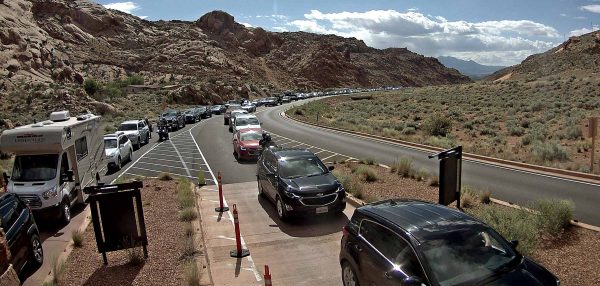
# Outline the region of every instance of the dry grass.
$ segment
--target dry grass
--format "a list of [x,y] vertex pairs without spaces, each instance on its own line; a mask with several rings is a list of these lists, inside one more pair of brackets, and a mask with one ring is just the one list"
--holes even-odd
[[73,246],[76,247],[82,247],[83,245],[84,238],[82,233],[79,231],[73,231],[72,234],[72,238]]
[[403,89],[398,91],[380,92],[374,93],[371,101],[354,101],[344,97],[336,97],[317,100],[303,105],[301,115],[289,112],[290,116],[309,121],[316,121],[316,113],[321,113],[320,124],[446,148],[462,145],[467,152],[504,159],[584,172],[589,172],[589,152],[590,140],[582,138],[580,127],[581,120],[600,108],[599,94],[597,88],[600,84],[600,78],[587,75],[576,79],[557,76],[546,77],[535,81],[480,82],[467,84]]
[[158,178],[159,180],[164,181],[169,181],[173,180],[173,176],[171,174],[167,173],[163,173],[158,176]]
[[185,272],[184,271],[185,278],[184,285],[191,286],[195,286],[200,285],[200,273],[199,271],[195,260],[188,260],[190,261],[186,261],[184,266]]

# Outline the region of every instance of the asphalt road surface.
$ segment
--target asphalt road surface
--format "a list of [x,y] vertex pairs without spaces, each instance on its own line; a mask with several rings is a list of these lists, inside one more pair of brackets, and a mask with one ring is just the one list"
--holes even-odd
[[[575,220],[594,225],[600,225],[600,213],[597,206],[600,201],[600,185],[578,181],[502,167],[496,165],[464,160],[462,180],[463,186],[468,185],[481,190],[489,190],[493,197],[522,205],[526,205],[537,199],[550,198],[571,199],[575,205]],[[268,131],[278,135],[359,159],[372,158],[383,164],[390,164],[399,157],[411,157],[416,168],[424,167],[432,173],[438,174],[438,164],[437,160],[427,158],[428,153],[393,143],[315,127],[285,119],[279,114],[292,105],[302,104],[302,101],[268,109],[258,114],[260,121],[264,123],[263,128]]]

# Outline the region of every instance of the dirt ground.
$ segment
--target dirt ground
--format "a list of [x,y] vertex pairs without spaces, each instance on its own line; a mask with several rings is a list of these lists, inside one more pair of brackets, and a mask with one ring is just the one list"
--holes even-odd
[[92,224],[89,225],[84,235],[84,242],[83,247],[74,249],[66,263],[58,285],[182,285],[184,280],[184,274],[181,243],[184,236],[184,223],[178,220],[178,205],[176,189],[177,181],[145,180],[142,192],[143,207],[148,239],[148,260],[138,265],[133,265],[129,263],[126,251],[120,251],[108,253],[108,265],[103,265],[102,255],[98,253]]
[[[600,233],[578,227],[571,226],[559,238],[544,238],[539,246],[535,251],[532,258],[547,268],[559,278],[562,285],[600,285],[600,256],[596,254],[600,248]],[[409,198],[437,202],[438,198],[438,187],[430,187],[426,181],[420,181],[410,178],[403,178],[396,174],[390,173],[389,169],[377,166],[368,166],[377,172],[379,180],[372,183],[363,183],[363,191],[365,196],[378,200],[394,198]],[[336,164],[334,169],[351,175],[349,164]]]

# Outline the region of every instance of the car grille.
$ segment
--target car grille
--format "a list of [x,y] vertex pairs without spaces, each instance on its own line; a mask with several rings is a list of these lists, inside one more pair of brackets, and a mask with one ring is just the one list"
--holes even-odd
[[25,202],[28,206],[36,208],[41,207],[42,205],[41,199],[36,195],[18,195],[19,198]]
[[303,205],[310,206],[321,206],[328,205],[336,201],[338,196],[337,194],[331,194],[327,195],[314,197],[302,197],[300,200]]

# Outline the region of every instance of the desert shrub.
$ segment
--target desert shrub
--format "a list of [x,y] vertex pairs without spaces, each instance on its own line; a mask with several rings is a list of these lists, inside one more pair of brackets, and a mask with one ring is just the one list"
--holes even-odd
[[412,135],[416,134],[416,130],[415,127],[410,127],[408,126],[406,127],[400,132],[404,135]]
[[470,208],[474,207],[478,204],[479,200],[479,194],[475,190],[468,186],[464,186],[461,190],[460,199],[462,208]]
[[435,176],[431,176],[428,181],[428,185],[434,187],[435,187],[439,186],[439,177],[434,175]]
[[158,179],[162,181],[169,181],[173,180],[173,178],[171,174],[167,173],[163,173],[159,175]]
[[73,246],[75,247],[79,247],[83,246],[83,242],[84,238],[82,233],[79,231],[73,231],[72,234],[72,238]]
[[304,115],[304,111],[301,109],[296,109],[294,112],[294,114],[302,116]]
[[520,252],[526,255],[530,255],[534,250],[537,245],[538,231],[535,215],[524,210],[494,205],[478,205],[480,206],[468,210],[468,212],[484,222],[500,233],[505,238],[509,240],[518,240],[519,244],[517,248]]
[[531,208],[538,212],[537,221],[540,230],[552,235],[557,235],[561,233],[563,229],[569,225],[573,217],[574,207],[573,202],[569,200],[549,199],[535,201],[531,207]]
[[190,185],[190,183],[187,179],[183,178],[182,178],[178,180],[177,191],[179,203],[180,208],[183,209],[190,208],[194,208],[196,207],[195,198],[195,194]]
[[583,134],[581,129],[580,126],[568,126],[566,132],[565,130],[564,136],[569,139],[573,140],[581,138]]
[[191,286],[201,285],[200,284],[200,275],[198,267],[194,259],[185,262],[184,268],[185,281],[184,285]]
[[566,149],[557,142],[553,141],[547,142],[536,141],[532,147],[531,151],[535,158],[542,161],[563,161],[567,160],[568,156]]
[[182,240],[182,258],[186,258],[191,257],[196,253],[195,241],[193,236],[184,236]]
[[379,180],[379,178],[376,172],[372,169],[368,167],[364,166],[359,166],[356,170],[355,172],[358,177],[362,180],[366,182],[375,182]]
[[181,221],[188,222],[192,221],[196,219],[198,215],[196,211],[195,207],[189,207],[191,208],[186,208],[180,211],[179,216],[179,218]]
[[374,165],[375,164],[375,160],[372,158],[367,158],[362,160],[359,162],[362,164],[370,165]]
[[99,89],[99,85],[97,81],[95,79],[89,78],[84,81],[84,89],[87,94],[91,96],[93,96]]
[[112,99],[123,97],[124,93],[123,92],[119,87],[113,86],[106,86],[102,88],[102,93]]
[[429,178],[429,174],[428,170],[424,168],[420,168],[415,174],[415,179],[420,180],[418,181],[423,181],[428,179]]
[[399,160],[394,162],[391,167],[390,172],[395,172],[400,175],[404,177],[408,177],[411,175],[412,165],[412,160],[413,159],[404,157]]
[[484,191],[479,194],[479,202],[483,204],[487,204],[491,203],[491,192],[489,191]]
[[521,138],[521,143],[523,146],[527,146],[527,145],[531,144],[532,138],[531,140],[531,136],[527,135]]
[[423,125],[423,129],[428,135],[435,136],[446,136],[450,133],[452,126],[452,121],[447,117],[439,113],[435,113],[426,119]]
[[454,147],[456,143],[451,139],[448,137],[441,137],[431,136],[425,140],[425,144],[438,147],[446,148],[450,148]]
[[195,231],[194,228],[193,224],[190,222],[191,223],[186,223],[184,226],[184,235],[187,236],[193,236]]
[[343,173],[336,170],[334,173],[335,177],[338,178],[341,183],[347,192],[351,193],[351,194],[360,199],[364,197],[363,192],[363,187],[361,182],[353,176],[351,175],[347,175]]
[[202,186],[205,185],[206,185],[206,181],[204,171],[199,171],[198,174],[198,185]]

